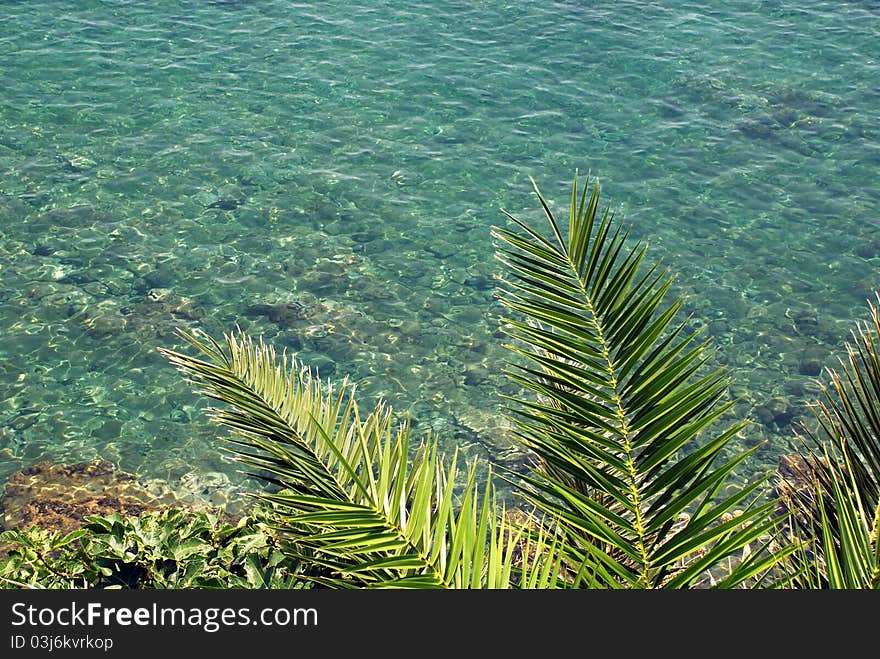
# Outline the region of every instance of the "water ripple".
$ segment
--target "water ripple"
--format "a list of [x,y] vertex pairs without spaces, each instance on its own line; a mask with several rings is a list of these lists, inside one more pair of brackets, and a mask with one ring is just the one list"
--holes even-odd
[[433,2],[299,3],[287,1],[44,2],[4,3],[0,42],[0,391],[0,477],[37,459],[71,460],[99,456],[146,475],[178,476],[190,469],[230,471],[213,446],[201,405],[154,348],[177,345],[173,328],[200,326],[217,334],[240,324],[338,376],[351,372],[365,396],[382,396],[473,456],[505,453],[497,418],[504,355],[497,344],[490,225],[501,222],[501,206],[523,217],[539,217],[527,178],[535,175],[552,202],[562,204],[575,166],[599,173],[612,206],[673,270],[695,324],[706,324],[744,397],[736,413],[747,414],[774,399],[775,417],[761,408],[752,438],[770,438],[753,469],[774,463],[812,394],[817,363],[829,363],[877,287],[878,225],[880,6],[877,2],[726,3],[598,2]]

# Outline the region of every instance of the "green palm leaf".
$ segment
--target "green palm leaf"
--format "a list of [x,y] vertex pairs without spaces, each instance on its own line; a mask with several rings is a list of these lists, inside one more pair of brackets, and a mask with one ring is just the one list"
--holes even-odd
[[737,424],[707,441],[704,436],[732,404],[723,400],[728,382],[724,371],[702,373],[710,355],[707,344],[688,334],[685,323],[673,323],[682,305],[678,299],[663,308],[672,280],[657,264],[644,268],[645,245],[628,246],[628,236],[607,211],[599,213],[599,183],[589,192],[589,174],[580,195],[575,174],[567,228],[560,225],[534,181],[533,186],[550,227],[546,236],[505,211],[515,228],[493,228],[505,271],[499,299],[512,315],[504,319],[511,349],[519,359],[508,372],[512,381],[538,395],[511,397],[518,438],[539,457],[539,468],[518,482],[527,498],[554,521],[548,531],[560,534],[573,584],[592,587],[690,587],[706,581],[708,571],[736,557],[736,565],[713,582],[719,586],[734,586],[766,574],[778,557],[757,551],[773,528],[770,503],[759,503],[764,478],[725,498],[719,494],[750,450],[724,462],[721,456],[744,424]]
[[808,588],[858,589],[880,588],[880,315],[874,305],[870,304],[871,322],[857,324],[846,347],[846,359],[839,359],[839,369],[830,371],[830,387],[822,385],[823,399],[813,406],[818,428],[814,431],[804,427],[804,451],[807,455],[799,474],[806,487],[792,490],[787,498],[790,514],[788,519],[793,541],[800,546],[791,563],[796,585]]
[[346,381],[335,391],[285,355],[278,358],[273,348],[239,333],[225,336],[225,346],[208,335],[180,334],[203,354],[204,360],[165,349],[160,350],[207,396],[226,405],[212,410],[213,418],[234,431],[227,439],[234,458],[279,489],[258,496],[279,512],[278,522],[291,540],[287,551],[314,568],[308,576],[314,583],[328,587],[471,588],[547,587],[557,577],[552,544],[512,521],[496,503],[490,474],[481,488],[474,465],[469,468],[462,483],[454,455],[448,467],[439,457],[436,442],[425,443],[413,453],[410,449],[410,429],[408,423],[394,424],[391,411],[380,403],[363,418]]

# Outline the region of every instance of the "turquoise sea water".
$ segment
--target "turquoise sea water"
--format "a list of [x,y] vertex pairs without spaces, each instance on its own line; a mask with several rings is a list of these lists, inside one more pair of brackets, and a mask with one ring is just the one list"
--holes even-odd
[[217,335],[236,326],[294,352],[330,379],[350,374],[365,401],[380,396],[468,456],[516,461],[499,419],[504,360],[493,293],[496,272],[489,227],[503,222],[502,207],[525,219],[540,219],[528,178],[533,175],[546,195],[564,205],[575,168],[600,175],[605,200],[673,271],[694,326],[705,325],[734,379],[738,413],[756,419],[742,442],[769,440],[749,469],[772,468],[816,392],[819,367],[831,364],[880,283],[880,2],[481,2],[477,1],[367,2],[36,0],[0,3],[0,479],[37,460],[70,461],[103,458],[139,475],[185,484],[240,479],[220,452],[204,406],[155,348],[182,348],[173,329],[201,327]]

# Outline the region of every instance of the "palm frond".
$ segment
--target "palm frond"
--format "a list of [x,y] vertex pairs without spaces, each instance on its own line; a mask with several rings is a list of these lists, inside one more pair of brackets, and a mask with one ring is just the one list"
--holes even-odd
[[272,346],[239,333],[226,335],[224,345],[208,335],[180,333],[204,358],[193,357],[167,349],[160,349],[198,388],[198,392],[225,405],[210,411],[214,419],[234,432],[225,438],[235,459],[275,486],[276,491],[259,494],[259,498],[280,512],[279,523],[289,538],[288,552],[314,567],[308,577],[317,585],[339,588],[473,588],[548,587],[559,572],[553,567],[552,542],[514,523],[496,503],[490,474],[482,485],[472,464],[462,483],[455,455],[445,467],[434,440],[411,452],[409,423],[395,424],[390,408],[381,403],[363,417],[346,380],[335,390],[286,355],[277,356]]
[[[737,424],[708,440],[703,437],[733,404],[724,400],[729,378],[723,370],[703,373],[711,356],[709,345],[676,319],[682,305],[679,298],[664,306],[672,281],[659,263],[644,267],[646,245],[630,246],[628,235],[608,210],[600,213],[598,181],[589,186],[589,173],[580,193],[576,172],[572,190],[567,228],[560,224],[533,179],[533,187],[550,227],[545,234],[504,211],[514,229],[494,227],[498,257],[504,267],[499,299],[511,315],[503,319],[506,333],[514,340],[506,346],[517,356],[507,375],[534,396],[509,396],[518,438],[538,456],[540,466],[519,483],[525,496],[562,528],[567,562],[577,574],[577,582],[594,587],[692,587],[706,578],[707,571],[736,557],[736,565],[714,584],[733,587],[767,572],[776,558],[740,560],[748,548],[760,545],[773,530],[770,503],[758,503],[765,478],[749,484],[737,495],[721,496],[735,468],[752,454],[753,449],[726,460],[722,456],[744,424]],[[724,519],[736,505],[738,515],[734,521]]]
[[829,369],[830,387],[822,383],[823,399],[812,405],[817,424],[815,431],[804,426],[802,450],[807,455],[797,476],[805,486],[790,490],[786,502],[789,508],[787,523],[793,540],[799,547],[790,565],[797,576],[795,581],[800,587],[845,589],[880,588],[880,436],[880,315],[876,306],[869,304],[871,321],[857,323],[846,346],[846,357],[840,359],[838,370]]

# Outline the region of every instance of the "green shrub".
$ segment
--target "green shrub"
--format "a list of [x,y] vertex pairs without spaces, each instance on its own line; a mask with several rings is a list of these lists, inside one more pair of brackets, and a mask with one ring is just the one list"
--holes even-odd
[[171,510],[134,516],[113,515],[88,517],[85,527],[67,534],[43,530],[36,527],[26,530],[8,530],[0,534],[0,543],[9,543],[8,557],[0,567],[0,581],[6,588],[130,588],[153,589],[219,588],[224,589],[253,588],[289,588],[297,586],[299,564],[279,549],[277,537],[271,532],[265,511],[258,508],[252,514],[233,524],[205,511]]

